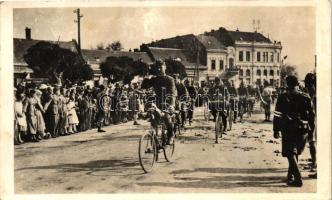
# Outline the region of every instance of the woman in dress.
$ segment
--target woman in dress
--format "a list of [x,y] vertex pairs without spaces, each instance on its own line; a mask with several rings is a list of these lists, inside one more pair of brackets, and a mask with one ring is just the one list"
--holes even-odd
[[74,96],[70,96],[70,99],[67,105],[68,112],[69,128],[69,133],[72,134],[77,132],[76,126],[80,123],[79,122],[76,112],[75,107],[76,109],[75,100]]
[[27,126],[27,130],[31,141],[34,142],[39,142],[39,141],[36,136],[37,132],[37,123],[36,108],[37,100],[35,96],[36,91],[33,89],[31,89],[29,93],[28,98],[25,99],[23,109],[26,114]]
[[26,135],[27,127],[26,117],[24,112],[23,109],[23,103],[22,103],[25,97],[25,96],[24,92],[17,92],[15,95],[14,111],[15,115],[15,132],[14,143],[16,144],[20,144],[24,143],[24,140],[22,138]]
[[45,133],[46,128],[44,119],[43,115],[45,112],[42,106],[41,105],[41,100],[42,92],[40,90],[36,90],[36,92],[35,96],[37,101],[36,104],[36,110],[37,128],[37,138],[38,140],[42,140],[42,138],[48,138],[47,135],[49,135]]

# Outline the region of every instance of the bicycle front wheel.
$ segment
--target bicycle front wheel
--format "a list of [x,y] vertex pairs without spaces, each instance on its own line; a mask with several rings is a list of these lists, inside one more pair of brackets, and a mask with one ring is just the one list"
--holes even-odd
[[218,138],[219,136],[222,137],[223,131],[223,126],[222,117],[220,113],[217,113],[217,115],[215,125],[215,143],[218,143]]
[[139,141],[139,147],[138,151],[139,155],[139,162],[144,172],[147,173],[151,171],[156,160],[157,153],[157,149],[156,142],[152,134],[150,132],[144,134]]
[[232,130],[233,119],[234,115],[234,111],[230,110],[228,118],[229,124],[229,130]]

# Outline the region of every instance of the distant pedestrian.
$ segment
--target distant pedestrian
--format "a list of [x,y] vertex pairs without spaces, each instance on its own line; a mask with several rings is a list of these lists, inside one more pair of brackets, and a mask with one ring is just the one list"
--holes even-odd
[[309,177],[313,178],[317,178],[317,170],[316,147],[317,135],[316,116],[316,75],[312,73],[308,73],[305,78],[304,83],[305,81],[305,87],[306,91],[309,95],[313,104],[314,108],[315,115],[311,117],[314,117],[315,126],[316,127],[310,130],[308,139],[310,152],[312,164],[311,162],[311,171],[315,173],[309,175]]

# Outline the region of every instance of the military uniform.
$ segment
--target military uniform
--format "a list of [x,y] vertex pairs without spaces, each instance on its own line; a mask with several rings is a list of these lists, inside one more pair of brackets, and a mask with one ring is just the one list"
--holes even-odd
[[313,119],[314,113],[313,106],[310,98],[307,94],[299,92],[291,93],[288,92],[283,94],[279,95],[274,113],[273,128],[274,132],[281,132],[282,136],[282,156],[286,157],[290,155],[300,155],[304,149],[308,134],[310,130],[314,129],[315,124]]
[[[221,113],[223,123],[224,131],[228,130],[227,129],[227,114],[229,99],[229,92],[227,88],[223,85],[221,85],[217,84],[209,90],[209,95],[210,99],[212,99],[211,103],[208,104],[215,121],[218,112]],[[221,95],[221,99],[220,97]]]

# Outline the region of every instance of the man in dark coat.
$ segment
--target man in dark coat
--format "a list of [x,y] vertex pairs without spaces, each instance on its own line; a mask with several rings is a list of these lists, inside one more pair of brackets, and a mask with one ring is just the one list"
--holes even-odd
[[287,92],[283,94],[279,95],[276,105],[273,123],[274,138],[279,138],[281,131],[282,139],[282,156],[287,157],[289,165],[287,177],[287,183],[289,186],[302,187],[302,180],[300,171],[298,165],[298,157],[303,151],[305,146],[309,131],[315,128],[314,119],[314,112],[312,103],[310,97],[306,94],[301,92],[297,89],[298,81],[296,76],[290,75],[286,77],[287,87]]
[[104,85],[100,85],[99,87],[99,91],[97,95],[97,116],[96,114],[97,122],[97,127],[98,127],[97,131],[100,132],[106,132],[102,129],[103,123],[104,125],[104,120],[106,113],[106,112],[109,108],[108,106],[110,105],[109,101],[109,97],[107,96],[105,92],[105,88]]
[[[317,178],[317,174],[316,151],[317,132],[317,128],[310,130],[308,137],[308,138],[310,153],[312,161],[311,171],[315,173],[309,175],[309,177],[313,178]],[[315,74],[311,73],[308,73],[305,77],[305,81],[304,79],[305,84],[305,88],[307,93],[310,97],[313,104],[314,108],[315,115],[313,117],[315,118],[314,120],[316,125],[316,114],[317,114],[316,107],[316,78]]]

